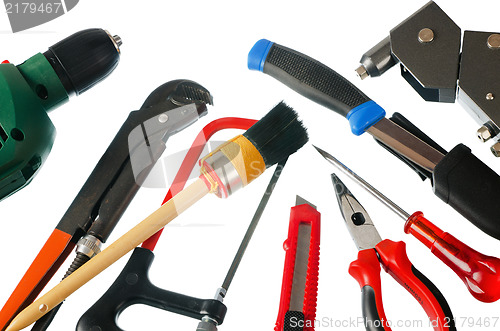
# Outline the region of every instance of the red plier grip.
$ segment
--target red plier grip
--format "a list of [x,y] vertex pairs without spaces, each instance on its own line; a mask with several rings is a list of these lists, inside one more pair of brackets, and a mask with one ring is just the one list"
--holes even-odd
[[451,311],[444,297],[434,284],[415,268],[409,260],[407,256],[404,242],[394,242],[387,239],[378,243],[374,249],[361,250],[358,254],[358,259],[350,264],[349,272],[358,282],[362,290],[363,306],[363,314],[366,330],[371,331],[391,331],[390,323],[385,314],[383,306],[380,273],[382,264],[384,270],[388,273],[418,301],[425,311],[429,318],[430,324],[436,331],[456,331]]

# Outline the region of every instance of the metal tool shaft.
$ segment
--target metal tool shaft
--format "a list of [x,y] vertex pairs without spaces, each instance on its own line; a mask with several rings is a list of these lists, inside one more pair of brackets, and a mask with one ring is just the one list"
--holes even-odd
[[432,173],[436,165],[443,159],[444,155],[434,148],[412,134],[402,128],[387,118],[382,118],[382,119],[367,129],[366,131],[378,140],[400,154]]
[[285,159],[277,164],[277,165],[270,181],[248,228],[238,250],[230,267],[223,283],[222,288],[227,291],[232,281],[250,241],[266,206],[277,182],[284,167],[286,163],[287,159]]
[[399,216],[405,220],[406,220],[411,216],[407,212],[402,209],[391,200],[363,179],[333,156],[321,149],[313,145],[318,151],[321,155],[345,174],[355,181],[366,190],[376,198]]

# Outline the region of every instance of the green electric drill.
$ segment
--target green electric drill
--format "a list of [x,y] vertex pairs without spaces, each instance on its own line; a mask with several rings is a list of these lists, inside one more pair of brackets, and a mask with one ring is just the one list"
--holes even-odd
[[39,53],[17,66],[5,61],[0,64],[0,200],[4,199],[29,184],[45,161],[52,147],[56,132],[47,112],[67,102],[70,96],[77,95],[86,91],[110,74],[119,63],[121,39],[117,36],[113,36],[103,29],[88,29],[76,33],[50,47],[45,53]]

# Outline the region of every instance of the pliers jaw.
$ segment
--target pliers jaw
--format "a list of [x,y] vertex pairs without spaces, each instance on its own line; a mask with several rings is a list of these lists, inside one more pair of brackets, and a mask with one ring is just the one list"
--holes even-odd
[[[181,79],[170,81],[156,88],[148,97],[142,105],[141,110],[155,106],[161,106],[166,107],[165,103],[170,103],[176,107],[196,103],[200,117],[206,114],[206,105],[213,105],[213,97],[207,89],[201,85],[193,81]],[[166,106],[170,109],[175,107]]]
[[363,207],[339,178],[332,172],[331,176],[338,202],[344,219],[349,232],[359,251],[373,248],[382,240],[369,215]]
[[[164,145],[167,141],[169,137],[181,131],[195,122],[200,118],[207,114],[207,105],[213,105],[213,98],[209,91],[201,85],[193,81],[187,80],[174,80],[161,85],[150,94],[140,109],[135,112],[140,119],[135,122],[139,125],[130,132],[129,139],[129,146],[131,153],[131,159],[134,159],[132,151],[145,142],[149,145],[147,149],[155,149],[150,145],[153,143]],[[143,117],[145,112],[150,114],[149,120]],[[147,139],[143,139],[146,134]]]

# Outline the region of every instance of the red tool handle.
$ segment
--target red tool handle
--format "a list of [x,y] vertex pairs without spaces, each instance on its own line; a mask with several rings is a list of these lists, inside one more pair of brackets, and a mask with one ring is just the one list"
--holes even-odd
[[383,306],[381,291],[381,280],[380,275],[381,269],[377,254],[374,249],[366,249],[358,252],[358,259],[352,262],[349,267],[349,272],[351,276],[357,280],[361,288],[362,294],[363,315],[367,331],[390,330],[390,327],[384,328],[383,322],[387,320]]
[[304,324],[303,331],[314,331],[314,322],[316,315],[316,306],[318,286],[319,263],[320,247],[320,213],[308,204],[302,204],[291,208],[288,237],[285,241],[283,246],[286,252],[279,309],[276,325],[274,331],[284,331],[285,316],[289,310],[295,265],[299,227],[302,224],[311,224],[311,234],[306,283],[303,306]]
[[424,309],[430,320],[435,331],[456,330],[450,308],[444,298],[435,285],[414,267],[407,257],[404,242],[394,242],[390,240],[383,240],[373,249],[363,250],[358,253],[358,259],[350,264],[349,272],[358,282],[362,289],[363,303],[363,312],[365,320],[365,327],[369,331],[391,330],[383,308],[380,274],[380,262],[387,272],[416,299]]
[[409,217],[405,225],[405,232],[411,234],[431,249],[431,252],[447,265],[457,274],[467,287],[471,294],[478,300],[484,302],[493,302],[500,299],[500,259],[482,254],[469,247],[448,233],[444,232],[429,221],[423,215],[423,213],[418,211]]

